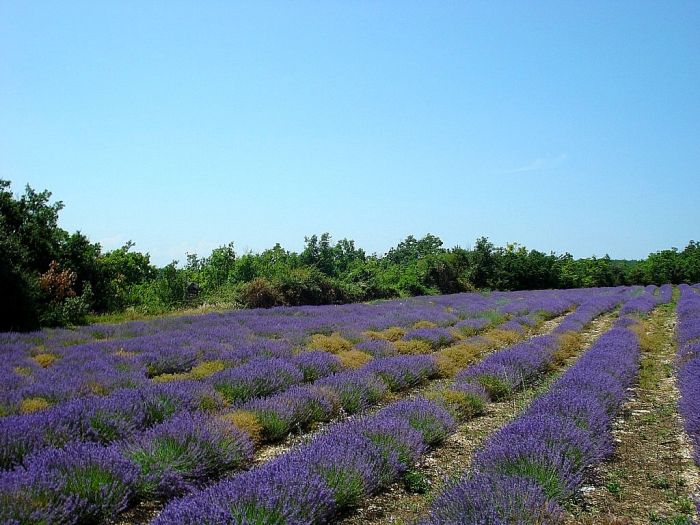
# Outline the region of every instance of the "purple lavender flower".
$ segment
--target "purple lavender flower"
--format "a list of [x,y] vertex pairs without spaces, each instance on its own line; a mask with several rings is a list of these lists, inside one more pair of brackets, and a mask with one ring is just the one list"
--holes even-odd
[[332,397],[326,390],[314,385],[305,385],[292,388],[286,391],[271,397],[263,399],[253,400],[244,405],[243,409],[253,412],[262,426],[264,438],[268,441],[274,441],[283,438],[295,427],[304,427],[311,423],[329,420],[334,413],[334,405]]
[[374,340],[365,340],[355,345],[356,349],[364,352],[376,358],[387,357],[392,356],[397,354],[397,350],[390,342],[379,339]]
[[406,355],[373,360],[363,367],[363,372],[370,372],[375,374],[382,379],[392,391],[401,391],[421,383],[428,379],[436,377],[438,373],[437,365],[435,360],[432,356],[424,355],[415,355],[417,356]]
[[450,486],[431,504],[430,515],[419,523],[423,525],[558,525],[563,522],[564,512],[557,504],[549,499],[539,485],[529,478],[496,474],[478,474],[470,478],[464,478]]
[[219,372],[211,377],[211,383],[216,390],[220,392],[232,403],[244,401],[256,397],[268,395],[302,382],[304,378],[298,367],[282,359],[262,359],[252,361],[245,365]]
[[[490,438],[473,459],[474,477],[465,479],[443,493],[431,507],[431,514],[425,525],[464,523],[561,523],[563,517],[556,504],[572,496],[582,482],[584,470],[591,464],[601,460],[611,451],[610,418],[618,409],[635,377],[639,359],[639,346],[633,332],[622,328],[614,328],[598,339],[586,353],[542,396],[520,417]],[[491,490],[494,485],[508,489]]]
[[67,446],[63,449],[49,449],[27,459],[25,468],[0,474],[0,520],[4,523],[91,523],[98,522],[124,509],[132,497],[139,469],[112,448],[106,448],[96,444],[75,443]]
[[202,482],[219,476],[223,473],[247,465],[252,459],[253,446],[248,436],[232,424],[214,417],[198,414],[182,413],[169,420],[154,427],[122,446],[123,454],[139,466],[141,473],[138,485],[138,491],[142,497],[170,497],[181,494]]
[[386,457],[387,448],[381,449],[368,437],[357,431],[354,425],[341,425],[325,435],[318,437],[310,444],[284,458],[283,461],[294,463],[298,462],[321,476],[332,490],[336,507],[342,508],[356,504],[361,498],[374,492],[397,475],[400,469],[396,452],[392,452]]
[[424,398],[419,397],[400,401],[386,407],[379,413],[383,416],[396,417],[406,420],[414,428],[422,434],[423,442],[427,445],[434,445],[444,440],[455,428],[456,422],[450,413],[443,407]]
[[437,327],[435,328],[419,328],[411,330],[404,335],[404,340],[417,340],[424,341],[430,344],[433,348],[437,349],[448,345],[455,340],[454,335],[446,328]]
[[291,363],[298,367],[303,372],[304,381],[311,382],[319,378],[328,376],[341,370],[342,366],[340,359],[336,356],[327,352],[321,351],[305,351],[295,356],[291,359]]
[[321,475],[317,473],[308,466],[301,465],[298,461],[274,460],[262,466],[217,484],[206,490],[170,503],[154,521],[152,525],[200,525],[205,523],[210,525],[227,524],[247,525],[260,524],[306,525],[326,522],[336,508],[333,492]]
[[320,380],[314,384],[328,389],[336,395],[343,409],[350,414],[360,412],[378,401],[386,394],[387,388],[385,384],[373,374],[363,370],[339,373]]

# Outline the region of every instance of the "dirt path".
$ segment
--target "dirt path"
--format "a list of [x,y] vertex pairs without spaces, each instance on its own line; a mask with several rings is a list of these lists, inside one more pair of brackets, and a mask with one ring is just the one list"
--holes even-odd
[[[504,402],[490,404],[486,413],[459,426],[457,431],[442,444],[423,457],[418,469],[428,487],[426,494],[418,494],[407,489],[403,481],[392,484],[386,491],[367,499],[361,507],[352,509],[348,515],[334,522],[343,525],[370,525],[407,524],[412,523],[426,512],[431,499],[440,492],[446,479],[460,476],[469,466],[474,453],[492,433],[499,429],[519,414],[539,395],[543,393],[576,358],[575,356],[568,359],[563,368],[556,372],[548,375],[540,382],[521,392]],[[610,312],[595,319],[583,333],[581,350],[587,348],[596,338],[609,329],[616,315]]]
[[674,334],[676,320],[673,306],[668,305],[657,308],[641,325],[640,338],[643,353],[639,381],[630,400],[624,405],[621,417],[613,424],[616,449],[613,457],[594,471],[592,483],[584,487],[582,499],[573,507],[567,525],[645,525],[649,524],[668,525],[690,525],[694,517],[694,506],[689,496],[698,483],[697,469],[693,465],[690,445],[685,435],[677,409],[678,391],[674,376],[674,360],[676,349]]

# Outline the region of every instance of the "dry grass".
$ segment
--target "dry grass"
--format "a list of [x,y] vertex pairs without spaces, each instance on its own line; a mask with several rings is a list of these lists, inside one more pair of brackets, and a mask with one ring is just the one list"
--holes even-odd
[[362,334],[371,339],[385,340],[390,342],[394,342],[398,341],[402,339],[406,332],[405,328],[399,327],[390,327],[380,331],[367,331]]
[[187,372],[168,374],[162,374],[151,379],[155,383],[162,383],[183,380],[200,380],[210,376],[227,368],[228,365],[223,360],[214,360],[210,361],[205,361],[197,365]]
[[489,331],[483,334],[484,338],[498,345],[510,345],[515,343],[522,339],[523,339],[524,335],[516,331],[504,330],[496,328]]
[[434,328],[438,326],[436,323],[429,321],[425,320],[421,320],[414,323],[413,326],[414,329],[427,328]]
[[373,359],[373,357],[368,353],[357,350],[349,350],[337,353],[338,358],[340,359],[341,363],[344,368],[355,369],[359,368]]
[[353,349],[353,343],[350,341],[344,338],[338,333],[334,333],[330,335],[316,334],[311,336],[306,346],[310,349],[315,350],[321,350],[336,354],[345,351],[349,351]]
[[436,358],[441,377],[452,377],[459,371],[468,365],[474,362],[486,352],[487,347],[484,345],[469,343],[462,343],[442,349],[437,353]]
[[49,366],[58,359],[57,355],[49,353],[40,353],[31,358],[36,362],[36,363],[45,368]]
[[446,388],[445,389],[435,390],[427,392],[424,396],[439,403],[446,407],[458,420],[465,421],[483,413],[485,409],[485,402],[476,395],[465,392],[457,391]]
[[558,347],[554,354],[553,366],[558,367],[563,364],[580,350],[583,340],[582,334],[578,332],[566,332],[558,336]]
[[394,343],[395,347],[400,354],[409,354],[413,355],[422,354],[428,354],[433,352],[433,347],[426,341],[421,340],[417,339],[406,341],[398,341]]
[[241,430],[247,433],[255,444],[261,443],[263,428],[256,415],[251,412],[243,410],[236,410],[236,411],[222,415],[221,418],[231,423]]
[[26,414],[36,412],[47,408],[51,405],[45,398],[39,397],[34,397],[28,398],[22,400],[20,404],[19,410],[21,414]]

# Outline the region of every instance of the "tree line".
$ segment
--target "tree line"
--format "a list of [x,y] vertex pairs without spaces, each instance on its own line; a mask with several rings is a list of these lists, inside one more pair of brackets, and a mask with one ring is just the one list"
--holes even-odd
[[651,253],[644,261],[613,260],[607,256],[576,259],[569,254],[545,253],[516,244],[496,246],[483,236],[471,248],[445,247],[439,237],[429,234],[420,239],[410,235],[383,255],[368,254],[348,238],[333,242],[328,233],[306,237],[303,251],[288,251],[278,244],[259,253],[236,253],[233,243],[214,249],[207,257],[189,253],[183,266],[176,261],[159,268],[151,263],[149,254],[136,251],[132,242],[108,252],[79,232],[70,233],[57,226],[62,202],[51,202],[51,193],[26,187],[23,195],[13,195],[10,181],[0,180],[0,330],[32,330],[44,326],[64,326],[84,323],[91,314],[131,311],[140,314],[156,314],[206,304],[252,307],[331,304],[410,296],[485,290],[509,290],[700,282],[700,243],[692,241],[682,250],[673,248]]

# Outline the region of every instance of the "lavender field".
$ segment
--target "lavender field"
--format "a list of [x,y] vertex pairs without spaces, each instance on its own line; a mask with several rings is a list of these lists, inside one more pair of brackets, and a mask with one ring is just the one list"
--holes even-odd
[[[628,407],[648,391],[669,390],[664,405],[684,428],[672,438],[694,448],[694,461],[700,466],[700,287],[667,285],[432,296],[365,304],[247,310],[36,332],[0,333],[0,524],[257,524],[386,523],[453,524],[692,523],[698,471],[689,461],[673,463],[674,502],[652,472],[659,493],[635,504],[622,479],[616,492],[604,473],[626,469],[624,428],[637,416]],[[650,379],[662,339],[674,356],[663,379]],[[473,454],[450,454],[452,444],[476,440]],[[506,414],[481,434],[473,430]],[[651,422],[649,434],[665,431]]]

